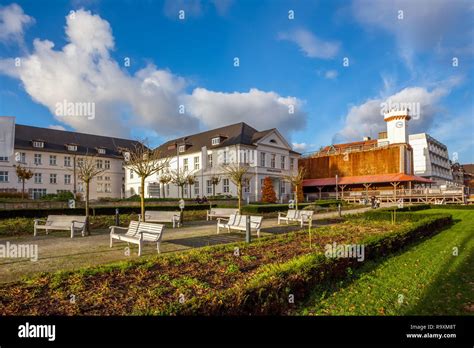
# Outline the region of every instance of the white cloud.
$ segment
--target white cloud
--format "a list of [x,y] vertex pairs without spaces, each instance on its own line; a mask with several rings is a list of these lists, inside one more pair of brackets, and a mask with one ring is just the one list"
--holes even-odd
[[300,143],[294,142],[292,144],[293,150],[294,150],[298,152],[305,152],[308,148],[308,144],[304,142]]
[[338,75],[338,71],[334,70],[329,70],[325,72],[325,78],[328,79],[333,79],[337,78]]
[[12,4],[7,6],[1,7],[0,5],[0,41],[4,41],[6,42],[13,41],[21,43],[23,42],[23,38],[24,32],[25,27],[34,23],[34,19],[24,13],[22,8],[16,4]]
[[393,103],[419,103],[420,109],[420,113],[419,117],[413,117],[408,124],[410,134],[422,132],[427,132],[437,116],[442,110],[439,103],[443,97],[449,94],[453,82],[447,81],[440,87],[430,90],[423,87],[412,87],[406,88],[386,98],[376,98],[370,99],[362,104],[351,107],[345,118],[345,127],[333,137],[333,143],[339,143],[347,141],[354,141],[361,140],[365,136],[377,137],[378,132],[387,130],[383,115],[381,113],[382,107],[382,103],[390,101]]
[[302,129],[305,125],[306,115],[302,110],[302,103],[299,99],[292,97],[282,97],[274,92],[267,92],[256,89],[252,89],[248,92],[242,92],[226,93],[211,91],[201,88],[196,88],[193,92],[186,100],[190,112],[197,117],[208,127],[220,126],[233,123],[237,121],[244,121],[259,129],[277,128],[284,133],[287,134],[293,130]]
[[60,125],[49,125],[48,128],[51,129],[57,130],[61,130],[63,131],[67,129],[64,126]]
[[[470,46],[472,55],[472,35],[465,34],[472,30],[472,19],[474,8],[471,1],[463,0],[452,1],[438,0],[395,0],[389,1],[367,0],[354,0],[352,4],[352,11],[357,21],[364,25],[368,29],[383,30],[393,35],[397,42],[397,49],[401,58],[413,69],[413,58],[416,52],[429,52],[440,51],[443,47],[452,54],[453,49]],[[404,19],[399,19],[402,15]]]
[[[301,110],[302,101],[293,97],[283,97],[274,92],[267,92],[256,89],[245,92],[224,93],[197,88],[190,94],[185,91],[190,86],[187,80],[167,70],[161,70],[151,64],[139,70],[133,75],[128,73],[127,69],[111,58],[110,51],[114,49],[114,39],[109,23],[97,15],[93,15],[89,11],[77,10],[74,18],[68,16],[66,26],[67,44],[60,49],[56,49],[51,41],[35,39],[32,53],[22,57],[21,67],[15,67],[13,59],[0,59],[0,72],[20,80],[24,88],[34,101],[47,107],[54,116],[57,103],[69,102],[76,103],[93,103],[95,108],[95,118],[91,119],[77,116],[56,116],[57,121],[81,132],[122,136],[130,136],[131,129],[156,133],[167,138],[198,131],[202,125],[208,128],[244,121],[258,128],[268,128],[277,127],[286,132],[304,127],[306,114]],[[294,113],[289,112],[289,105],[294,105]],[[180,105],[185,107],[184,113],[180,113]]]
[[288,32],[283,32],[278,34],[278,39],[292,42],[298,45],[301,51],[307,56],[313,58],[330,59],[335,57],[339,51],[340,43],[333,41],[325,41],[317,37],[309,31],[304,29],[298,29]]

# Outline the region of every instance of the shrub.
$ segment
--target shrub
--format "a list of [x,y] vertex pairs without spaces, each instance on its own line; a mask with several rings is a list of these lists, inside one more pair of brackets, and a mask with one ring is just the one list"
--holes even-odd
[[262,202],[267,203],[275,203],[277,200],[276,194],[273,185],[272,179],[268,176],[264,178],[262,190]]
[[[0,198],[15,199],[21,199],[22,197],[22,193],[20,192],[0,192]],[[25,194],[25,198],[27,195],[28,194]]]
[[74,199],[74,197],[73,193],[69,191],[64,191],[66,192],[62,192],[55,194],[47,194],[41,197],[41,200],[46,201],[67,201],[70,199]]

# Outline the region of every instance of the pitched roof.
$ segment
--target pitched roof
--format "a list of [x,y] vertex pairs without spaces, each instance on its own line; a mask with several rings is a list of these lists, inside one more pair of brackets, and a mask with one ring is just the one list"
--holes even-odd
[[467,173],[474,174],[474,164],[463,164],[462,166],[465,172]]
[[[378,183],[401,182],[406,182],[410,181],[418,183],[432,183],[433,181],[422,177],[400,173],[395,173],[391,174],[366,175],[360,176],[354,176],[338,177],[338,185],[348,185],[361,184]],[[329,178],[313,179],[307,179],[303,181],[303,187],[318,186],[336,186],[336,180],[334,176]]]
[[[40,151],[64,153],[87,155],[85,154],[93,155],[97,154],[97,149],[102,148],[106,150],[106,153],[99,156],[104,157],[122,157],[119,148],[131,148],[139,142],[132,140],[82,133],[45,128],[15,124],[15,149],[19,149]],[[37,148],[32,145],[32,140],[39,140],[44,142],[44,148]],[[68,151],[66,145],[71,144],[77,145],[77,151]]]
[[[258,131],[254,128],[243,122],[238,123],[187,136],[168,141],[158,147],[163,156],[175,156],[177,150],[175,145],[187,145],[184,154],[200,152],[203,146],[205,146],[210,149],[242,144],[242,145],[255,146],[255,143],[271,132],[276,129],[271,129],[262,131]],[[217,145],[212,145],[212,139],[220,136],[220,143]]]

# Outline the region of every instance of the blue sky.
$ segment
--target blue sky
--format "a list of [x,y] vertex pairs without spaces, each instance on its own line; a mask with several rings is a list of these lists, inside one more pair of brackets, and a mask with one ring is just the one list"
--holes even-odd
[[[148,138],[152,145],[188,133],[242,121],[261,129],[278,127],[301,152],[310,151],[328,144],[362,139],[366,135],[374,137],[385,128],[380,104],[387,101],[419,103],[421,114],[409,123],[410,133],[427,132],[448,146],[451,158],[455,152],[462,163],[474,162],[474,97],[473,74],[474,36],[474,7],[471,1],[403,0],[307,1],[196,0],[156,1],[125,0],[23,1],[2,1],[0,11],[0,114],[16,116],[18,123],[134,138]],[[95,118],[56,115],[56,105],[65,100],[71,102],[90,102],[95,104]],[[130,58],[130,66],[124,66],[125,58]],[[239,58],[239,67],[234,66],[234,58]],[[20,58],[20,66],[15,66],[15,58]],[[186,18],[177,17],[182,9]]]

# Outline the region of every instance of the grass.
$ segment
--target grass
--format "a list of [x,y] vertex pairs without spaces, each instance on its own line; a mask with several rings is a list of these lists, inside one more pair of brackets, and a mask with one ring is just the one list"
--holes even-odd
[[[474,211],[462,210],[454,210],[449,208],[415,212],[420,214],[452,213],[455,224],[429,239],[408,248],[394,256],[378,261],[370,262],[348,275],[347,279],[331,284],[321,284],[315,288],[308,301],[295,312],[301,315],[474,315]],[[455,247],[459,255],[455,256]]]

